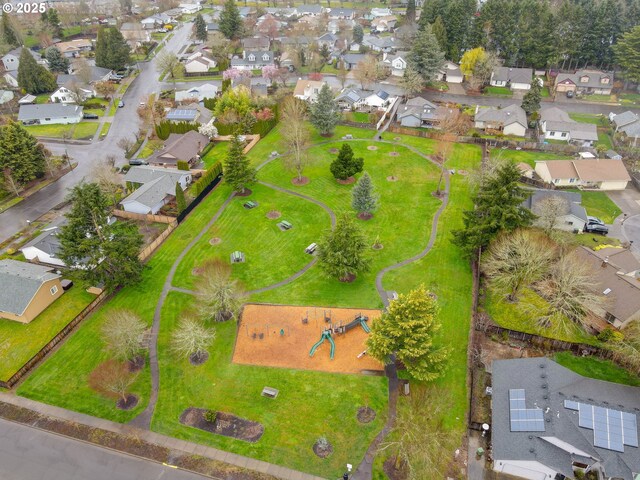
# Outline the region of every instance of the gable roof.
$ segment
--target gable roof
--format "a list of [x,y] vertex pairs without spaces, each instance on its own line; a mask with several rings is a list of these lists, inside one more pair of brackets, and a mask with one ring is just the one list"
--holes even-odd
[[167,120],[192,122],[196,120],[198,116],[198,111],[191,109],[179,108],[175,108],[168,111],[166,117]]
[[10,313],[18,316],[23,315],[29,304],[40,288],[42,284],[53,279],[60,278],[60,275],[53,273],[53,268],[29,263],[10,260],[0,260],[0,311]]
[[[112,70],[106,68],[94,66],[89,67],[91,73],[90,82],[95,82],[103,80],[106,77],[111,74]],[[78,78],[77,74],[59,74],[55,81],[59,85],[64,85],[69,84],[73,82],[78,83],[82,83],[82,81]]]
[[296,9],[297,13],[301,15],[308,14],[319,14],[323,13],[324,9],[321,5],[315,4],[311,5],[301,5],[296,7]]
[[533,75],[533,69],[529,68],[498,67],[493,71],[492,80],[505,82],[531,84]]
[[574,192],[543,190],[534,190],[530,196],[523,202],[523,206],[535,213],[539,204],[543,201],[551,197],[558,197],[563,198],[566,202],[566,207],[564,211],[559,213],[559,215],[572,215],[586,223],[588,221],[587,217],[587,213],[585,209],[581,204],[581,197],[580,193]]
[[488,122],[497,122],[503,124],[504,127],[514,123],[518,123],[526,128],[527,128],[526,113],[519,105],[512,104],[504,108],[488,107],[479,109],[475,116],[475,121]]
[[556,160],[536,161],[536,163],[546,164],[552,179],[565,179],[578,178],[583,181],[629,181],[631,179],[622,161],[613,159],[575,159],[573,160]]
[[316,89],[320,90],[326,83],[325,81],[315,81],[311,80],[299,79],[296,84],[293,94],[295,96],[304,96],[306,88]]
[[125,181],[135,183],[142,183],[142,185],[120,202],[124,205],[128,203],[137,202],[148,207],[154,207],[164,199],[168,195],[175,195],[175,185],[186,175],[190,175],[190,171],[185,171],[167,168],[158,168],[150,166],[142,166],[138,167],[132,167],[125,176]]
[[210,141],[208,137],[193,130],[183,134],[171,134],[165,142],[163,149],[151,155],[148,160],[151,163],[170,163],[177,164],[177,160],[189,161],[198,155]]
[[347,53],[342,56],[342,59],[347,63],[353,65],[358,63],[366,58],[366,54],[354,53]]
[[20,106],[18,117],[19,121],[41,120],[47,118],[80,117],[82,116],[83,106],[69,105],[57,103],[52,103],[50,104],[24,104]]
[[639,122],[640,118],[635,112],[627,111],[622,113],[614,115],[612,121],[618,128],[632,123]]
[[354,104],[362,100],[367,97],[361,91],[354,89],[347,89],[342,92],[336,97],[336,101],[340,101],[345,102],[350,104]]
[[[556,84],[563,83],[572,83],[580,87],[593,88],[612,88],[613,84],[613,75],[608,73],[596,70],[579,70],[572,74],[564,73],[559,73],[556,79]],[[609,82],[605,84],[600,82],[604,78],[608,78]],[[588,82],[581,82],[581,78],[583,78],[588,77]]]

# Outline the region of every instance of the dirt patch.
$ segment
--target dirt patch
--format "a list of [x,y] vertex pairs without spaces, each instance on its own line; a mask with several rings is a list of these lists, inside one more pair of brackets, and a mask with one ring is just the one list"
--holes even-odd
[[310,179],[308,177],[304,176],[300,177],[302,178],[295,177],[291,180],[292,184],[297,186],[301,186],[306,185],[310,182]]
[[281,213],[279,211],[275,210],[270,210],[266,215],[267,218],[270,219],[277,219],[281,217]]
[[443,191],[440,191],[440,192],[435,191],[431,193],[432,196],[439,199],[441,199],[447,194]]
[[357,274],[348,274],[348,275],[339,279],[340,282],[347,283],[352,283],[357,278],[356,275]]
[[329,148],[329,153],[331,154],[335,154],[339,153],[339,149],[335,148],[331,148],[330,150]]
[[205,419],[205,413],[209,410],[205,409],[190,407],[185,410],[181,415],[179,420],[182,424],[203,430],[212,433],[253,443],[257,442],[264,433],[264,427],[260,423],[241,418],[229,413],[221,412],[216,412],[216,416],[215,421],[211,422]]
[[209,240],[209,244],[213,246],[220,244],[222,241],[222,239],[218,237],[214,237]]
[[391,456],[385,460],[383,465],[383,469],[389,480],[406,480],[408,477],[408,469],[405,463],[403,462],[400,463],[399,468],[396,468],[396,456]]
[[373,151],[378,150],[378,147],[376,146],[371,145],[367,147],[368,150]]
[[399,179],[397,177],[392,175],[393,176],[388,176],[387,175],[386,180],[390,182],[395,182]]
[[361,220],[370,220],[372,217],[373,219],[373,214],[369,213],[362,212],[357,214],[357,218],[358,218]]
[[369,423],[374,420],[376,416],[376,412],[371,408],[367,406],[363,406],[358,408],[357,414],[357,418],[360,423]]
[[251,189],[247,188],[245,188],[244,192],[236,192],[235,191],[234,196],[239,197],[247,197],[251,195],[253,193]]
[[171,464],[180,468],[201,473],[212,478],[223,478],[226,480],[276,480],[273,476],[257,472],[247,470],[230,464],[217,461],[197,455],[183,455],[178,458]]
[[132,394],[127,394],[126,399],[119,398],[116,403],[116,407],[121,410],[130,410],[137,406],[139,399],[136,395]]
[[355,178],[353,176],[344,180],[340,179],[336,179],[337,182],[342,185],[347,185],[352,184],[355,182]]
[[464,170],[457,170],[456,173],[463,176],[467,176],[468,175],[468,171]]
[[330,456],[333,452],[333,448],[331,444],[327,441],[322,442],[319,440],[314,443],[313,448],[314,453],[321,458],[326,458]]
[[137,356],[127,362],[127,364],[129,371],[133,373],[141,371],[144,368],[145,364],[145,357],[142,355],[137,355]]
[[204,271],[205,270],[201,267],[194,267],[192,270],[192,275],[197,276],[201,276]]
[[393,157],[396,157],[400,155],[399,152],[398,152],[392,151],[394,152],[389,152],[389,155]]
[[384,248],[384,245],[380,243],[372,245],[372,249],[376,250],[380,250]]
[[233,363],[345,373],[360,373],[365,370],[383,371],[382,363],[367,355],[357,358],[366,348],[366,342],[368,335],[359,325],[343,334],[331,336],[335,343],[334,359],[330,360],[330,345],[328,341],[323,342],[317,349],[313,357],[309,356],[310,349],[320,338],[323,330],[331,324],[336,325],[340,323],[347,324],[361,314],[368,317],[367,326],[371,326],[381,314],[380,310],[349,309],[326,307],[246,304],[244,308],[240,320],[233,357]]
[[207,352],[195,352],[189,356],[189,361],[191,365],[198,366],[203,364],[207,361],[209,357],[209,353]]

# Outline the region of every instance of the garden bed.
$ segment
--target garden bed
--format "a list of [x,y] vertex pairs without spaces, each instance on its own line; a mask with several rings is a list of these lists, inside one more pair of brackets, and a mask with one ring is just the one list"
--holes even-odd
[[221,412],[216,412],[215,421],[211,422],[205,419],[205,414],[209,410],[200,408],[190,407],[185,410],[180,417],[180,423],[212,433],[241,440],[252,443],[257,442],[262,436],[264,432],[264,428],[262,424],[238,417],[232,414]]

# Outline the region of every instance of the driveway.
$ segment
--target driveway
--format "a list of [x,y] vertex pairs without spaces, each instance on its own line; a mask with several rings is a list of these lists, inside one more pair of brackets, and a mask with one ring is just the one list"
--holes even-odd
[[201,480],[205,477],[127,455],[75,440],[0,419],[0,479],[7,480],[110,480],[116,479],[139,480]]
[[611,235],[623,241],[631,242],[631,250],[640,260],[640,192],[631,186],[622,191],[607,192],[609,197],[622,210],[623,214],[616,219],[613,227],[610,231]]

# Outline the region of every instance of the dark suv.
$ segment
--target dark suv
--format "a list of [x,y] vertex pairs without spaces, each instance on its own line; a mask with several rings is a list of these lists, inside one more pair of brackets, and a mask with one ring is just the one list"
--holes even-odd
[[607,235],[608,233],[608,229],[609,228],[604,225],[599,223],[590,222],[586,224],[585,223],[584,231],[588,233],[595,233],[603,235]]

